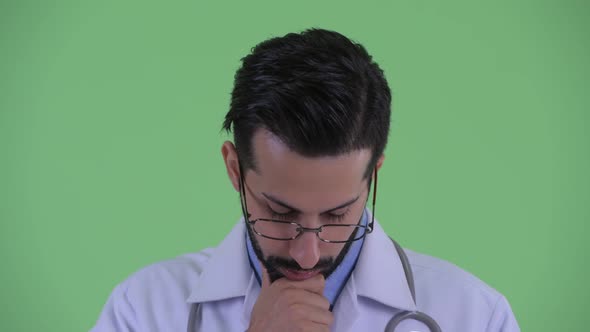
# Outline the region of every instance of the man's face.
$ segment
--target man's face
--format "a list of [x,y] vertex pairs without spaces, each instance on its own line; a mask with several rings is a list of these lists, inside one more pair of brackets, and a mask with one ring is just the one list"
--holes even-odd
[[[299,222],[303,227],[316,228],[326,224],[358,224],[363,212],[368,195],[368,179],[362,179],[372,154],[369,149],[359,150],[333,157],[308,158],[295,153],[273,135],[260,129],[253,138],[253,150],[258,172],[245,171],[244,178],[248,211],[251,215],[250,219],[265,218]],[[250,231],[253,244],[258,258],[268,271],[272,282],[282,276],[295,280],[304,280],[322,272],[326,278],[339,264],[351,243],[327,243],[318,239],[315,233],[309,232],[301,234],[296,240],[280,241],[264,238]],[[343,237],[348,238],[354,227],[342,227]]]

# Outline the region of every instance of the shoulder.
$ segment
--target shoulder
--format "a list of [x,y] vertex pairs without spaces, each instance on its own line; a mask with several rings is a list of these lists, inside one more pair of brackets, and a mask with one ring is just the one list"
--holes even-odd
[[209,248],[199,252],[186,254],[149,265],[137,271],[116,286],[110,295],[95,325],[91,330],[92,332],[107,331],[145,331],[180,330],[187,318],[189,309],[186,300],[212,254],[214,249]]
[[466,289],[465,291],[476,293],[485,298],[496,300],[502,294],[471,273],[446,260],[420,253],[404,248],[409,260],[415,277],[417,281],[435,283],[438,285],[443,284],[450,287]]
[[469,328],[459,327],[458,320],[446,322],[447,326],[453,326],[453,330],[519,331],[519,329],[508,302],[504,296],[498,291],[471,273],[445,260],[416,252],[408,249],[404,249],[407,255],[414,274],[417,302],[426,311],[431,312],[433,316],[438,316],[437,320],[446,320],[450,317],[463,317],[461,324]]
[[214,248],[208,248],[201,251],[180,255],[176,257],[151,264],[142,268],[129,276],[121,285],[125,288],[130,298],[136,299],[147,296],[165,295],[169,297],[173,295],[188,297],[191,288],[199,277],[204,267],[214,251]]

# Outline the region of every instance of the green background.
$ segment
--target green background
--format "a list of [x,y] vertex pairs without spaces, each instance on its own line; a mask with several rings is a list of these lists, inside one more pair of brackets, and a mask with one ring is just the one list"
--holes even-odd
[[86,331],[93,325],[114,285],[147,264],[218,244],[240,216],[238,197],[226,177],[219,149],[226,137],[220,130],[239,60],[260,40],[313,26],[336,30],[364,44],[385,71],[394,94],[391,134],[380,182],[377,216],[386,230],[406,247],[457,263],[507,296],[523,331],[584,331],[587,325],[588,281],[588,228],[590,193],[589,77],[590,73],[589,1],[395,1],[346,3],[341,1],[257,2],[247,1],[204,3],[196,1],[0,1],[0,331]]

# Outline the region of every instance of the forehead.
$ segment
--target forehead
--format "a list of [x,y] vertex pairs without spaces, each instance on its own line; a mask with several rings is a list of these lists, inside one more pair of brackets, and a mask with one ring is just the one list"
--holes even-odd
[[363,178],[371,156],[371,151],[367,149],[357,150],[335,156],[307,157],[294,152],[279,139],[267,131],[259,129],[252,138],[253,154],[258,172],[247,172],[248,181],[253,181],[257,184],[256,191],[270,193],[284,201],[292,204],[297,207],[321,210],[327,206],[336,206],[346,200],[356,198],[366,186]]

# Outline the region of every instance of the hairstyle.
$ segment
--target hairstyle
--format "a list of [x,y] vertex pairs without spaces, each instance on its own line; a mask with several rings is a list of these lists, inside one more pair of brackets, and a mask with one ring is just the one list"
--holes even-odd
[[263,128],[277,137],[293,151],[307,157],[334,156],[361,149],[368,148],[372,150],[372,157],[367,167],[365,178],[371,174],[378,159],[385,149],[389,132],[391,93],[383,72],[361,44],[355,43],[337,32],[321,29],[309,29],[299,33],[290,33],[282,37],[271,38],[256,45],[250,54],[241,59],[243,64],[236,72],[230,107],[222,127],[229,133],[233,128],[234,142],[243,171],[257,168],[253,155],[252,138],[257,130]]

